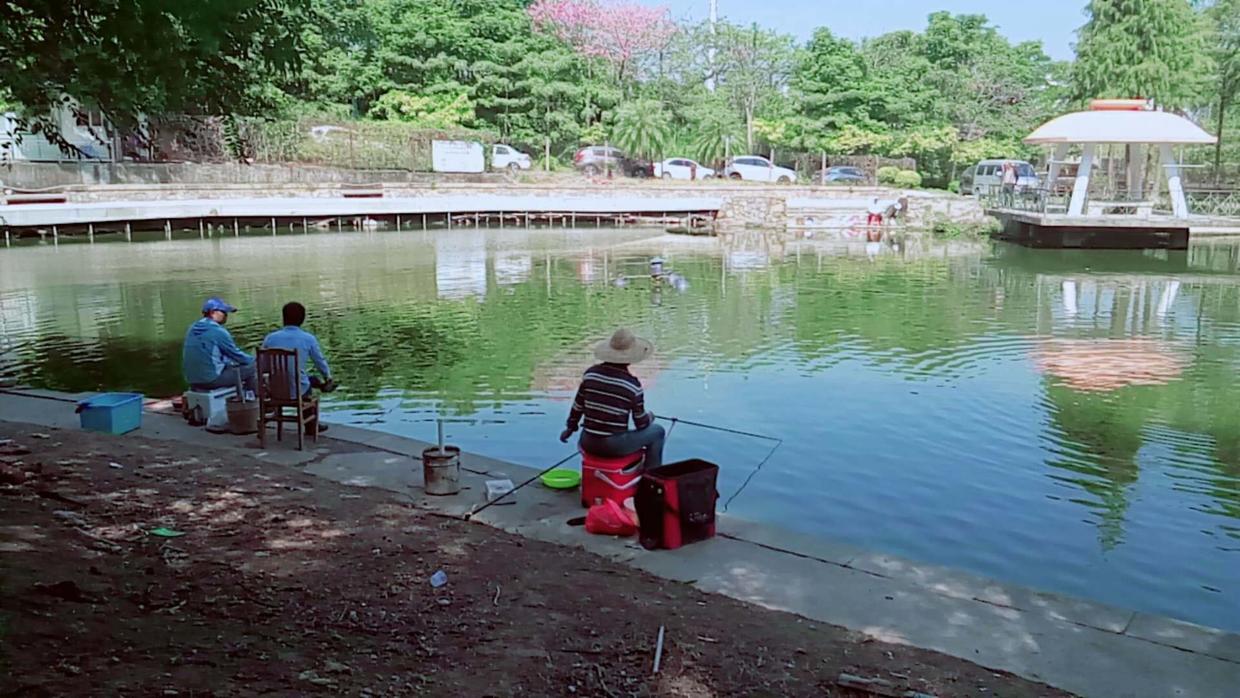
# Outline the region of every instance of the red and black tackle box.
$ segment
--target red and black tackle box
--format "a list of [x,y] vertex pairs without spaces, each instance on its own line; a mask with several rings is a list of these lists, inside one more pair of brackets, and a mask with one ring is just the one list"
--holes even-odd
[[635,506],[640,524],[640,543],[647,549],[676,549],[684,545],[709,539],[715,535],[718,466],[703,460],[692,459],[665,465],[644,473],[637,490]]

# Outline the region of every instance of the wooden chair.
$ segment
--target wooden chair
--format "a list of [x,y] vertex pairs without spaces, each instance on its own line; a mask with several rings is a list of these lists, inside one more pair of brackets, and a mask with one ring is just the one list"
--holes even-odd
[[304,435],[309,424],[311,437],[317,444],[319,412],[319,400],[317,395],[303,395],[301,389],[301,369],[297,351],[278,349],[259,349],[257,353],[257,370],[259,381],[259,423],[258,427],[260,447],[265,448],[267,424],[275,421],[277,432],[277,440],[282,441],[283,423],[297,424],[298,450],[304,450]]

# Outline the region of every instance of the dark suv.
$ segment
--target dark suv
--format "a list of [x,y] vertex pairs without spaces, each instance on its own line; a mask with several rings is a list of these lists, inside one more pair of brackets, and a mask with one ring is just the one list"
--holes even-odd
[[653,167],[652,163],[627,157],[622,151],[614,147],[600,146],[588,146],[578,150],[574,157],[574,168],[588,176],[597,176],[610,170],[631,177],[643,178],[653,176]]

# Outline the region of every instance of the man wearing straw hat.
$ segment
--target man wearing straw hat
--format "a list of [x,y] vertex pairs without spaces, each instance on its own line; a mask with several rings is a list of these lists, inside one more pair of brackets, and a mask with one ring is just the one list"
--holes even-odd
[[[588,453],[605,458],[623,457],[646,449],[644,468],[651,469],[661,466],[665,434],[664,428],[654,422],[654,415],[646,410],[641,382],[629,371],[629,366],[645,359],[653,353],[653,343],[636,336],[628,329],[619,329],[608,339],[597,344],[594,349],[595,357],[601,362],[586,370],[571,409],[566,428],[559,438],[566,443],[584,420],[581,448]],[[629,428],[630,416],[634,429]]]

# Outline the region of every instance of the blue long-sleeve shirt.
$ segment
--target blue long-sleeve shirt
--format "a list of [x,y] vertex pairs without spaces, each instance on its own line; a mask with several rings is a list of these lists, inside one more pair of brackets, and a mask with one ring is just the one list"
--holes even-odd
[[249,365],[254,362],[254,358],[239,348],[228,330],[210,318],[203,317],[191,325],[186,335],[183,346],[183,376],[190,385],[211,383],[216,380],[228,365]]
[[310,388],[308,369],[311,361],[324,380],[330,379],[330,369],[321,349],[319,342],[315,336],[297,326],[289,325],[267,335],[262,345],[264,349],[279,349],[297,351],[301,375],[300,379],[302,394],[306,393]]

